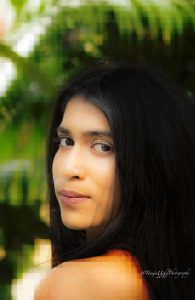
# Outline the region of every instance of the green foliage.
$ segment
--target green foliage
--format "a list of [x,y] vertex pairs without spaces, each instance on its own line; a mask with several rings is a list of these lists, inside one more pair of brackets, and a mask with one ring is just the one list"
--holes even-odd
[[41,73],[39,65],[33,64],[26,58],[19,55],[12,49],[12,47],[2,42],[0,42],[0,55],[4,57],[5,58],[9,58],[16,66],[20,75],[20,73],[26,77],[27,75],[28,80],[34,80],[39,83],[40,88],[46,89],[52,92],[53,84],[47,80],[47,75]]
[[6,203],[0,203],[0,224],[1,232],[3,236],[3,247],[5,251],[6,255],[0,261],[0,286],[1,296],[5,297],[0,299],[11,299],[10,286],[13,279],[20,278],[23,273],[32,265],[32,258],[34,241],[37,237],[41,238],[45,237],[49,238],[49,234],[47,225],[39,219],[39,210],[37,206],[32,207],[24,204],[19,206],[10,205]]
[[19,16],[25,6],[27,4],[28,0],[23,0],[17,1],[19,0],[10,0],[11,2],[11,3],[15,9]]
[[[36,12],[37,14],[41,6],[42,15],[50,18],[51,23],[47,28],[46,33],[41,39],[29,57],[22,57],[14,51],[10,45],[0,42],[0,55],[9,59],[16,65],[18,73],[17,79],[10,88],[7,95],[1,101],[0,115],[7,116],[12,120],[21,119],[21,111],[25,112],[25,116],[28,117],[29,111],[31,117],[37,121],[41,118],[50,106],[57,89],[73,75],[75,74],[98,58],[110,57],[115,59],[117,56],[107,52],[108,46],[113,52],[117,52],[122,58],[131,57],[133,49],[137,42],[142,57],[146,56],[144,52],[143,42],[148,40],[157,45],[160,39],[166,53],[165,47],[171,47],[174,41],[175,37],[179,37],[184,34],[187,27],[191,25],[193,31],[195,27],[195,5],[191,4],[187,1],[174,0],[169,4],[165,3],[161,5],[152,1],[135,0],[129,1],[129,5],[123,6],[111,4],[107,1],[82,1],[80,6],[73,7],[60,5],[60,1],[52,1],[46,2],[42,0]],[[22,20],[30,12],[26,1],[13,1],[14,7],[23,8]],[[122,44],[125,39],[124,50],[120,47],[120,43]],[[35,18],[41,14],[35,15],[34,10],[31,14]],[[55,12],[51,12],[52,4],[55,8]],[[112,41],[113,47],[107,44]],[[124,54],[126,47],[129,52]]]
[[0,201],[9,201],[10,204],[18,205],[24,203],[34,204],[38,198],[40,202],[44,201],[46,196],[45,193],[46,182],[45,175],[45,167],[43,158],[45,155],[45,146],[44,129],[40,127],[39,123],[35,124],[32,122],[24,122],[23,124],[15,125],[15,127],[9,126],[9,128],[1,134],[0,145],[1,149],[4,149],[0,159]]

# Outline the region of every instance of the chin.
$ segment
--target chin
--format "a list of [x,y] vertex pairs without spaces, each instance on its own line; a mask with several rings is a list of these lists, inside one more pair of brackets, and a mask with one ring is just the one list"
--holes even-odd
[[68,228],[70,229],[77,230],[81,230],[86,229],[84,228],[78,224],[69,223],[65,222],[64,223],[62,219],[62,221],[63,225]]
[[63,217],[62,220],[62,222],[64,226],[70,229],[77,230],[86,230],[87,228],[88,227],[83,225],[82,227],[82,224],[74,223],[76,222],[71,222],[63,221]]

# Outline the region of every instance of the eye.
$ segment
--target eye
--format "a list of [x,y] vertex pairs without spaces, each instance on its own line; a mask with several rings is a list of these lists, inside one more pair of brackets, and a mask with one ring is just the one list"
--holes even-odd
[[56,137],[58,138],[54,140],[59,144],[59,146],[63,147],[68,146],[72,146],[74,144],[73,140],[68,137]]
[[103,152],[110,152],[112,150],[112,146],[109,145],[104,143],[98,143],[94,144],[94,145],[98,151]]

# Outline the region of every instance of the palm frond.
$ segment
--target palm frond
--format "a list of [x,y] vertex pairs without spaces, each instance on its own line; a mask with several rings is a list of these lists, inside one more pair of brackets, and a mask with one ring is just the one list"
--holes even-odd
[[9,58],[16,66],[20,71],[21,69],[23,73],[30,76],[31,79],[33,79],[41,85],[41,88],[43,88],[47,90],[49,89],[52,93],[54,90],[54,88],[52,82],[49,82],[42,73],[39,69],[39,66],[34,64],[29,63],[27,58],[20,56],[17,52],[13,50],[11,46],[4,43],[0,41],[0,56],[5,58]]

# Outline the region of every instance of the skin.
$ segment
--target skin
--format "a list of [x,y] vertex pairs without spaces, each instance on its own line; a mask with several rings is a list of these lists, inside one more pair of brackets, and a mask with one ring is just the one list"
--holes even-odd
[[[54,185],[56,196],[60,206],[61,216],[63,224],[69,228],[77,230],[86,230],[88,240],[92,239],[98,235],[109,223],[116,215],[119,203],[120,191],[119,179],[117,174],[113,141],[112,137],[106,136],[86,136],[83,132],[95,130],[111,131],[109,124],[103,112],[96,106],[80,96],[74,96],[67,104],[60,127],[66,128],[70,131],[68,135],[60,131],[58,134],[60,141],[59,147],[53,161],[52,169]],[[86,201],[72,205],[67,205],[62,202],[58,193],[61,189],[69,190],[90,196]]]
[[36,289],[34,300],[92,300],[90,299],[99,300],[149,300],[148,292],[143,280],[132,257],[126,258],[123,251],[117,250],[116,252],[112,250],[112,255],[108,256],[100,256],[77,260],[63,263],[49,272],[47,276]]

